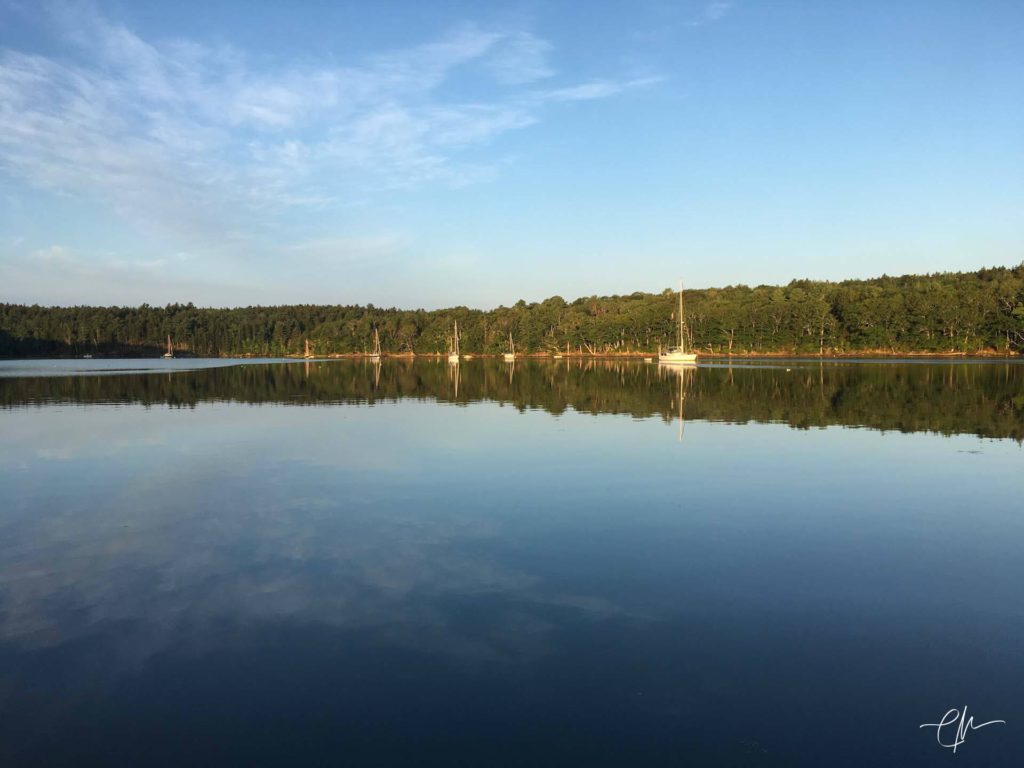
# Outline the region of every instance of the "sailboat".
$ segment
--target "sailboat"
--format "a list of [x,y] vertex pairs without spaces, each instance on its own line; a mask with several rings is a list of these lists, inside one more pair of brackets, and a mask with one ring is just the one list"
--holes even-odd
[[304,358],[308,359],[314,357],[313,353],[312,353],[310,344],[308,339],[305,339],[305,347]]
[[505,361],[514,361],[516,357],[515,353],[515,349],[513,337],[511,331],[509,334],[509,351],[503,355]]
[[450,345],[448,359],[449,363],[458,364],[460,359],[459,340],[459,334],[457,320],[454,323],[454,331],[450,341]]
[[370,360],[379,361],[381,357],[381,348],[378,329],[375,326],[374,331],[374,347],[373,351],[369,356]]
[[171,337],[168,333],[167,340],[167,351],[164,353],[163,358],[168,359],[173,359],[174,357],[173,347],[172,344]]
[[688,350],[687,343],[687,336],[685,332],[685,323],[683,311],[683,288],[682,281],[680,281],[679,292],[679,313],[678,346],[668,348],[663,352],[659,352],[659,363],[679,365],[691,365],[697,362],[697,353]]

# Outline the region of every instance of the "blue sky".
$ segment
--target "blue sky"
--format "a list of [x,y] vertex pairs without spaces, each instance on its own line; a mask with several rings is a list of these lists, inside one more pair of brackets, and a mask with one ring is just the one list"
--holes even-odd
[[681,277],[692,287],[966,269],[1024,260],[1024,2],[791,2],[776,0],[689,2],[226,2],[177,3],[0,1],[0,301],[48,303],[368,303],[427,308],[457,304],[481,307],[547,298],[664,289]]

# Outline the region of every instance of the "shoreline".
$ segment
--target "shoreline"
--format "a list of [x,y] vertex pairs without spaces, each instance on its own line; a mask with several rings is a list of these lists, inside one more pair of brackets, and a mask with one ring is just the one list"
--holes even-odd
[[[782,359],[835,361],[861,359],[894,360],[911,358],[953,360],[957,359],[1020,360],[1023,353],[986,350],[966,352],[947,351],[943,352],[914,351],[898,352],[875,350],[852,350],[854,351],[830,352],[822,355],[786,351],[727,353],[698,353],[698,360],[727,360]],[[656,360],[658,352],[561,353],[534,352],[516,355],[517,360],[595,359],[616,360]],[[256,359],[274,359],[294,361],[309,360],[370,360],[374,357],[367,353],[334,353],[309,357],[303,355],[223,355],[212,357],[184,354],[174,357],[179,360],[198,359],[251,360]],[[84,359],[105,360],[160,360],[161,356],[139,355],[95,355],[89,358],[74,356],[0,357],[0,360],[80,360]],[[421,359],[434,360],[447,360],[447,353],[406,353],[383,353],[378,359],[407,360]],[[503,359],[503,353],[472,353],[461,357],[462,362],[477,359]]]

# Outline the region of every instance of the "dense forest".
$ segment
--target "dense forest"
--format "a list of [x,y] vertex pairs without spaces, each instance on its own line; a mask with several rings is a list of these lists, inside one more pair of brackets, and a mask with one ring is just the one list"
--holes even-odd
[[[519,352],[538,353],[559,351],[594,355],[651,352],[675,342],[677,295],[668,289],[660,294],[637,293],[621,296],[579,298],[569,303],[560,297],[485,311],[459,307],[431,311],[359,306],[261,306],[221,309],[175,304],[164,307],[51,307],[0,304],[0,357],[22,357],[100,355],[154,356],[161,354],[169,334],[177,353],[200,356],[270,356],[302,354],[308,339],[315,355],[358,354],[372,349],[374,330],[378,330],[384,354],[432,354],[445,351],[456,319],[459,323],[462,353],[489,354],[504,352],[511,333]],[[735,286],[685,291],[685,323],[690,342],[701,352],[712,354],[779,353],[837,355],[856,353],[973,352],[1020,353],[1024,348],[1024,263],[1016,267],[983,269],[976,272],[908,276],[834,282],[796,280],[785,286]]]

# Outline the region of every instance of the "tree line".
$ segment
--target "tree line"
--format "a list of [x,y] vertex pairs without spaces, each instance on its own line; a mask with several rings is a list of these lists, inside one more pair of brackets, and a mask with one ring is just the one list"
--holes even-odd
[[[677,295],[670,288],[662,292],[580,298],[570,302],[560,297],[488,310],[459,307],[428,311],[353,305],[308,305],[199,308],[190,303],[133,307],[52,307],[0,304],[0,357],[107,355],[154,356],[162,353],[169,335],[177,353],[201,356],[274,356],[303,354],[307,339],[315,355],[359,354],[372,350],[375,329],[385,354],[435,354],[446,350],[455,320],[459,324],[462,353],[495,354],[505,351],[510,333],[519,352],[584,354],[649,353],[677,342]],[[796,280],[784,286],[735,286],[684,291],[687,340],[699,351],[710,354],[792,353],[803,354],[994,352],[1017,353],[1024,349],[1024,263],[1016,267],[835,282]]]

